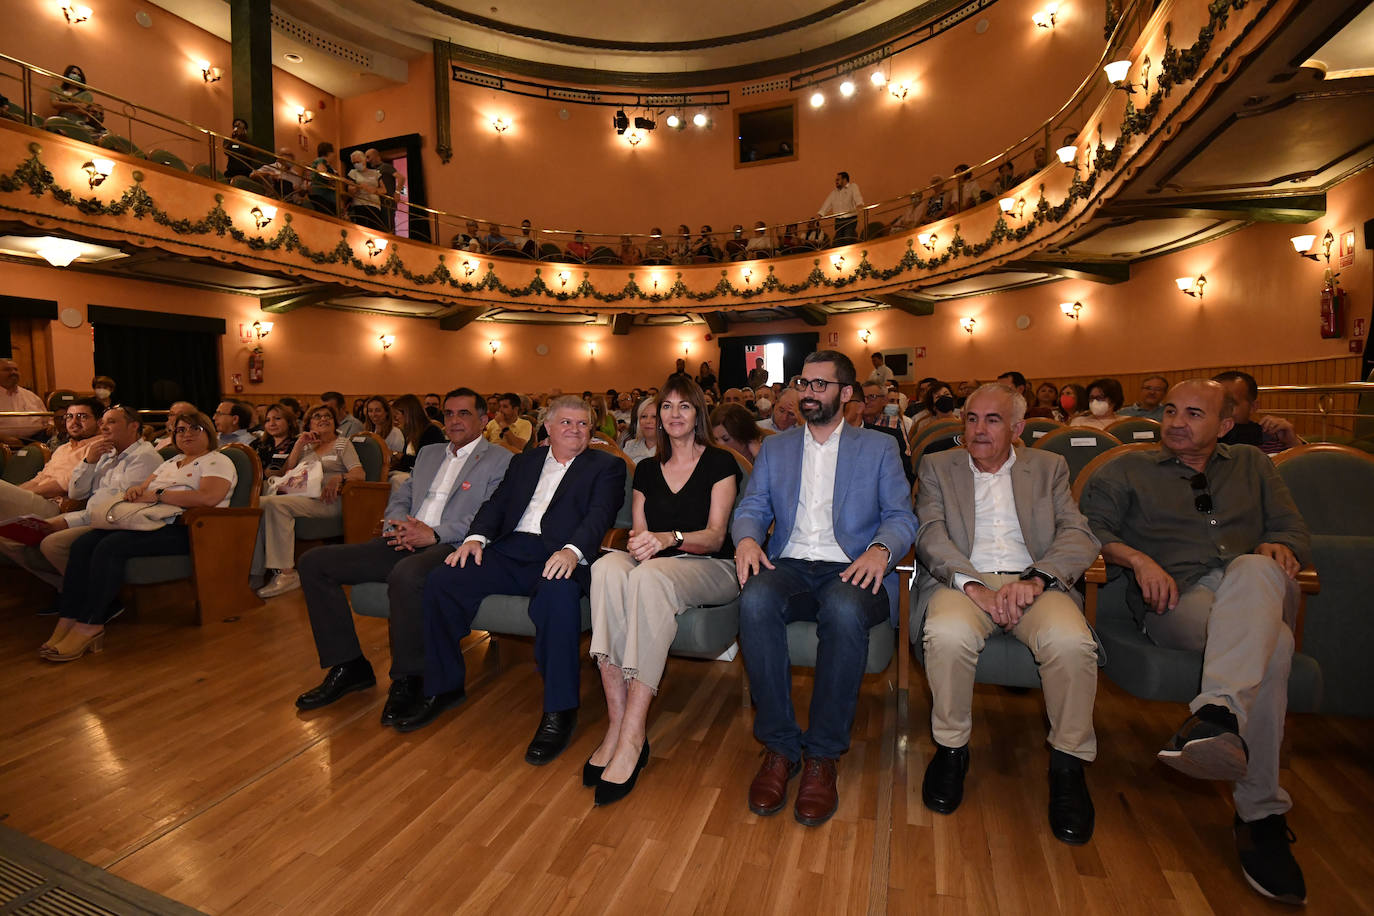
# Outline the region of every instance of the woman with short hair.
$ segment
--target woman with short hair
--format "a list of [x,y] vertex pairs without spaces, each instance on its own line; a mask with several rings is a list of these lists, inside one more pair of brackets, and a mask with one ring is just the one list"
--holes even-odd
[[751,464],[756,460],[764,437],[772,433],[759,427],[754,418],[745,407],[739,404],[727,403],[719,406],[709,415],[714,443],[733,450],[747,459]]
[[1076,427],[1091,427],[1103,430],[1121,418],[1118,413],[1124,402],[1124,392],[1119,380],[1109,377],[1104,377],[1093,381],[1088,387],[1087,412],[1072,418],[1069,425]]

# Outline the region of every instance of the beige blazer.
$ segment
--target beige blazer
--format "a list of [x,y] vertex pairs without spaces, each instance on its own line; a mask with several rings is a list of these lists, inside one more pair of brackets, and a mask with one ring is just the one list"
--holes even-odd
[[[1021,531],[1035,568],[1052,576],[1081,607],[1081,596],[1071,587],[1098,555],[1100,545],[1071,496],[1067,464],[1061,456],[1050,452],[1017,446],[1016,461],[1011,470],[1013,496]],[[920,526],[914,550],[923,568],[913,618],[917,634],[931,596],[939,588],[951,587],[956,572],[983,581],[985,572],[974,569],[969,559],[974,539],[975,503],[973,477],[967,451],[958,448],[928,456],[921,461],[917,514]]]

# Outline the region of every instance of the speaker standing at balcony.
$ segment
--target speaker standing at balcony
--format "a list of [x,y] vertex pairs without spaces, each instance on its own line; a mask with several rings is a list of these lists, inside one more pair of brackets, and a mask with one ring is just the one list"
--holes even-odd
[[859,186],[851,181],[848,171],[836,172],[834,187],[815,214],[819,217],[831,215],[835,216],[834,239],[836,245],[850,244],[857,241],[857,211],[864,203]]

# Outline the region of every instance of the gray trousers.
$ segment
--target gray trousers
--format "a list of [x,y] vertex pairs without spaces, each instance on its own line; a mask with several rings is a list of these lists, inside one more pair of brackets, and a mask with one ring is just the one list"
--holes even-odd
[[[1097,748],[1093,720],[1097,678],[1097,646],[1080,608],[1065,592],[1051,589],[1042,593],[1025,611],[1010,633],[1031,650],[1038,664],[1050,727],[1048,740],[1052,748],[1090,762],[1095,759]],[[962,591],[943,587],[933,594],[927,606],[923,636],[924,665],[932,696],[932,735],[942,746],[958,748],[967,744],[972,730],[971,708],[977,661],[987,639],[999,626]],[[1017,575],[986,575],[990,587],[997,588],[1018,579]]]
[[424,620],[422,601],[425,579],[455,547],[442,543],[415,552],[397,551],[381,537],[359,544],[322,546],[306,551],[300,558],[299,573],[321,666],[326,669],[363,656],[352,618],[352,611],[342,586],[371,582],[387,582],[390,609],[389,628],[392,679],[425,673]]
[[1147,612],[1144,632],[1158,645],[1204,653],[1200,694],[1189,704],[1193,712],[1207,704],[1223,705],[1234,713],[1249,750],[1247,775],[1234,785],[1233,796],[1237,814],[1248,822],[1291,809],[1291,799],[1279,784],[1279,762],[1294,641],[1292,631],[1299,600],[1299,588],[1273,560],[1254,554],[1236,557],[1224,570],[1214,570],[1182,594],[1176,608],[1161,615]]

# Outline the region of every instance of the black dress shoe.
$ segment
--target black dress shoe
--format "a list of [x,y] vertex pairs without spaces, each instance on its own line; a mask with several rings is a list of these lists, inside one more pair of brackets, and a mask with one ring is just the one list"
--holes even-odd
[[589,758],[584,765],[582,776],[582,783],[584,787],[594,787],[598,784],[605,769],[605,766],[598,766],[591,763]]
[[321,684],[297,697],[295,704],[299,710],[312,710],[331,704],[351,692],[368,689],[376,685],[376,680],[372,667],[365,657],[361,657],[330,668]]
[[937,744],[935,753],[925,772],[922,789],[923,802],[928,809],[943,814],[952,814],[962,802],[965,775],[969,767],[969,751],[967,745],[959,748],[948,748]]
[[646,766],[651,752],[647,738],[642,747],[641,753],[629,778],[623,783],[614,783],[601,779],[597,782],[594,797],[594,804],[598,806],[609,805],[624,798],[633,790],[642,769]]
[[415,675],[394,679],[391,684],[380,720],[382,726],[390,726],[395,724],[397,720],[414,716],[419,710],[419,706],[423,699],[422,677]]
[[453,690],[433,696],[426,696],[413,706],[410,714],[396,719],[392,724],[398,732],[411,732],[424,727],[437,718],[440,713],[461,703],[465,698],[465,689],[460,687]]
[[1094,830],[1095,812],[1087,787],[1083,768],[1079,767],[1051,768],[1049,772],[1050,791],[1048,811],[1052,834],[1064,843],[1081,846],[1090,840]]
[[528,747],[525,757],[526,762],[532,765],[540,766],[548,763],[557,757],[570,743],[577,722],[577,709],[544,713],[535,735]]

